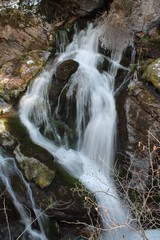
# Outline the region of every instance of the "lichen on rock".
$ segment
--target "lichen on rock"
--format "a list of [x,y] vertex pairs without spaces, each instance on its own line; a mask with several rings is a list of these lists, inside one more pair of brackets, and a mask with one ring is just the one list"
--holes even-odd
[[20,150],[20,145],[18,145],[15,149],[14,151],[15,157],[21,168],[24,172],[25,176],[29,181],[32,180],[39,186],[42,188],[47,187],[50,185],[55,176],[55,171],[51,170],[46,166],[38,160],[32,157],[29,157],[22,154]]
[[160,58],[157,59],[149,65],[143,74],[142,78],[147,81],[151,82],[158,91],[160,91]]
[[28,84],[33,77],[41,70],[47,59],[49,55],[49,53],[45,51],[39,50],[34,50],[27,53],[26,54],[23,58],[21,58],[7,62],[1,67],[0,72],[0,96],[2,97],[8,102],[15,99],[19,97],[22,92],[25,91]]

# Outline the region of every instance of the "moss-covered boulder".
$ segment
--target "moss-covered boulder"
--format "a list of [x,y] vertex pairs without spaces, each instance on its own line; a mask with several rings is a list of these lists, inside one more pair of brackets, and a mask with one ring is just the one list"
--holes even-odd
[[143,74],[142,78],[147,81],[151,82],[158,91],[160,91],[160,58],[157,59],[149,65]]
[[35,158],[26,156],[22,154],[20,150],[20,146],[18,145],[15,149],[14,151],[15,157],[19,164],[21,168],[24,172],[25,176],[28,180],[33,180],[36,184],[42,188],[47,187],[50,185],[55,176],[55,171],[51,170],[46,166]]

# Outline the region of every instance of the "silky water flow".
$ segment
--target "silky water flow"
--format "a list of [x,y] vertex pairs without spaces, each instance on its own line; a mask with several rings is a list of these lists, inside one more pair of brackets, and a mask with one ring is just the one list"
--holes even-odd
[[[29,184],[27,183],[19,169],[17,167],[15,161],[15,159],[10,157],[6,155],[2,149],[0,149],[0,178],[10,196],[15,207],[20,216],[21,222],[24,226],[25,227],[23,232],[17,237],[17,240],[20,239],[24,240],[25,239],[45,240],[47,239],[43,227],[44,223],[47,222],[48,217],[44,215],[41,211],[41,210],[36,207],[34,199],[32,195],[32,191]],[[34,213],[34,217],[32,219],[31,215],[31,212],[23,205],[19,199],[18,194],[14,190],[12,186],[13,184],[11,180],[12,176],[17,176],[22,183],[26,190],[27,197],[31,204],[32,209]],[[37,230],[33,228],[33,223],[36,218],[39,226],[39,230]],[[9,239],[12,239],[11,233],[9,231]]]
[[[104,229],[100,235],[100,239],[107,240],[118,240],[122,239],[137,240],[142,239],[141,234],[132,222],[132,218],[131,214],[123,202],[119,197],[113,180],[111,176],[113,170],[116,135],[116,111],[114,97],[114,80],[119,68],[127,69],[120,65],[122,52],[113,51],[111,55],[111,60],[98,52],[98,40],[97,33],[92,24],[89,24],[86,30],[82,30],[74,35],[73,40],[67,47],[65,52],[59,54],[55,60],[47,65],[45,69],[34,81],[30,86],[21,101],[19,112],[21,121],[27,128],[31,138],[34,142],[49,151],[54,157],[57,162],[73,176],[79,179],[87,189],[93,193],[96,198],[103,221],[102,229]],[[75,96],[76,100],[76,125],[77,141],[75,149],[69,148],[67,141],[64,143],[51,121],[51,116],[59,114],[59,108],[61,104],[61,94],[65,91],[68,102]],[[49,101],[49,89],[52,81],[53,75],[55,75],[57,66],[64,61],[70,59],[72,59],[79,63],[78,69],[71,77],[65,86],[57,100],[57,106],[54,113],[52,113]],[[104,61],[104,57],[108,59],[110,67],[109,70],[100,72],[97,67]],[[157,240],[160,235],[158,231],[146,231],[148,238]],[[59,144],[52,139],[47,138],[46,131],[51,131],[58,140]],[[43,125],[44,133],[39,132]]]

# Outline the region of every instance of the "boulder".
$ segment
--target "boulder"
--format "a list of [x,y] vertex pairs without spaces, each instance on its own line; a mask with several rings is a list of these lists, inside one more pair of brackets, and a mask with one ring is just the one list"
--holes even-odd
[[144,80],[151,82],[158,91],[160,91],[160,58],[157,59],[150,64],[144,72],[142,77],[143,77]]
[[79,5],[79,9],[78,13],[82,15],[86,15],[86,13],[89,13],[101,8],[103,5],[105,1],[103,0],[95,0],[97,1],[93,0],[83,0],[78,3]]
[[[67,141],[67,143],[72,148],[75,144],[75,140],[77,136],[76,129],[76,125],[75,121],[76,117],[76,92],[75,95],[71,98],[73,99],[68,99],[67,95],[68,89],[69,84],[67,84],[69,80],[73,73],[75,73],[79,65],[76,61],[70,59],[59,63],[59,64],[54,75],[53,76],[49,91],[49,98],[51,110],[52,117],[52,121],[51,124],[52,124],[54,128],[56,128],[57,135],[61,136],[61,140],[65,145]],[[55,142],[59,143],[59,139],[58,139],[55,134],[54,138]],[[69,111],[68,110],[68,105],[70,106]]]
[[46,166],[42,163],[36,159],[32,157],[25,156],[21,153],[19,144],[15,149],[14,151],[15,157],[21,168],[24,172],[25,176],[29,181],[33,180],[36,184],[42,188],[47,187],[50,185],[55,176],[55,171],[51,170]]
[[58,65],[57,69],[56,70],[56,78],[60,81],[65,82],[63,83],[67,83],[72,74],[76,72],[78,68],[79,64],[75,61],[71,59],[64,61]]

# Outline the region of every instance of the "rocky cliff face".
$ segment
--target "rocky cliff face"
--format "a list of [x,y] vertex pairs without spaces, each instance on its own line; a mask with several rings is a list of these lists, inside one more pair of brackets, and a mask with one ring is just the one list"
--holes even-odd
[[157,34],[159,28],[160,22],[160,4],[159,0],[114,0],[110,7],[109,13],[104,13],[101,17],[100,22],[101,22],[99,30],[100,39],[102,44],[105,48],[121,48],[125,49],[129,45],[133,45],[133,39],[137,36],[138,38],[142,38],[148,34],[154,36]]
[[39,17],[32,14],[22,12],[17,9],[5,9],[0,12],[0,76],[0,96],[4,98],[7,101],[11,101],[19,96],[21,92],[25,90],[29,82],[41,69],[45,63],[49,55],[49,51],[52,45],[53,41],[52,32],[53,34],[53,27]]
[[[102,45],[107,49],[113,49],[116,51],[124,51],[128,45],[135,46],[136,55],[135,64],[131,66],[131,70],[130,77],[127,84],[124,84],[123,89],[118,98],[117,103],[119,135],[119,150],[122,160],[126,159],[131,175],[132,175],[130,183],[132,185],[142,189],[147,180],[151,165],[149,152],[148,150],[148,141],[150,141],[151,146],[155,145],[157,147],[159,143],[155,141],[154,137],[159,139],[160,128],[159,109],[160,99],[157,90],[159,90],[160,80],[159,70],[160,44],[160,34],[159,30],[160,24],[160,0],[145,0],[147,1],[139,0],[114,0],[111,5],[110,10],[108,14],[105,13],[101,18],[101,25],[99,33]],[[153,84],[148,86],[147,81]],[[118,82],[121,78],[117,76]]]
[[101,8],[104,4],[104,0],[93,1],[93,0],[86,1],[84,0],[80,2],[74,0],[60,1],[43,0],[41,1],[30,1],[32,0],[24,1],[13,0],[11,1],[3,1],[0,6],[0,79],[0,96],[4,98],[6,101],[10,102],[20,96],[21,92],[25,91],[26,88],[31,79],[41,70],[49,55],[49,52],[53,51],[54,44],[55,30],[60,26],[66,24],[66,28],[70,26],[76,19],[89,14]]
[[[150,152],[152,152],[155,145],[158,149],[159,143],[157,140],[160,138],[160,110],[158,106],[160,105],[160,98],[159,94],[155,93],[153,89],[148,86],[139,79],[139,81],[137,77],[136,81],[131,81],[126,90],[125,89],[126,93],[123,92],[118,98],[118,100],[124,102],[118,106],[119,119],[120,147],[120,156],[122,153],[121,159],[126,159],[128,163],[130,174],[131,172],[132,176],[130,184],[137,187],[141,189],[147,184],[150,168],[151,161],[150,156]],[[124,126],[122,122],[125,122],[125,126]]]
[[135,0],[137,1],[131,0],[114,0],[111,6],[108,17],[113,23],[116,19],[120,19],[118,21],[119,25],[123,26],[127,28],[128,28],[135,33],[141,35],[139,34],[143,35],[149,32],[149,30],[156,26],[160,23],[160,13],[159,15],[160,9],[160,4],[159,0]]

